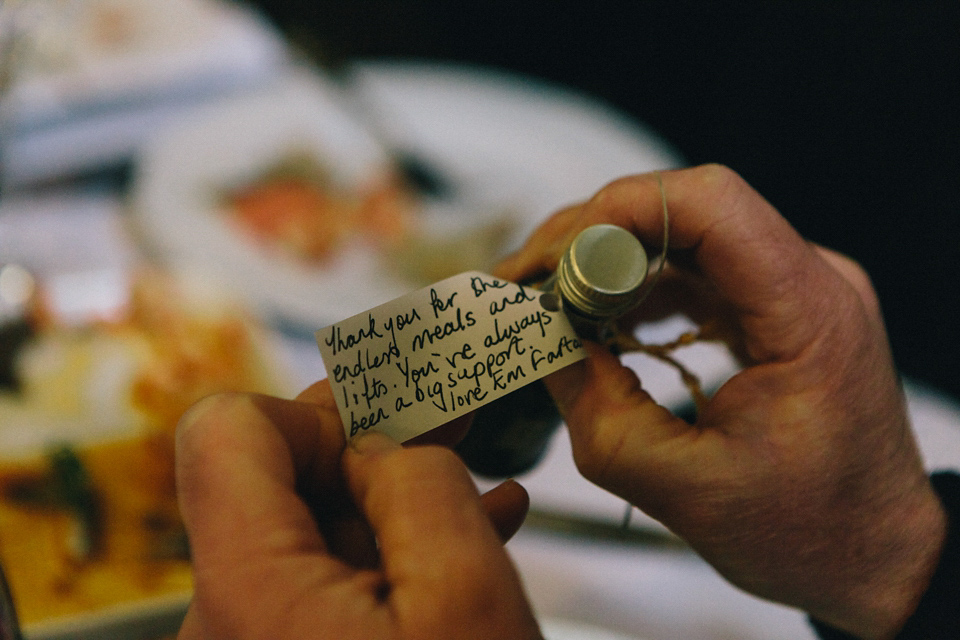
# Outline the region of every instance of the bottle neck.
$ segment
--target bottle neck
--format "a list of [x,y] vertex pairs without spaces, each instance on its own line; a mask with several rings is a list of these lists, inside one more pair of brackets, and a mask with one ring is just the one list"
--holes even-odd
[[564,300],[561,305],[575,332],[582,338],[603,344],[613,337],[615,325],[615,316],[603,318],[588,315],[574,305],[569,303]]
[[639,241],[625,229],[612,225],[602,224],[589,227],[579,234],[562,257],[557,269],[541,286],[542,290],[554,293],[560,298],[562,307],[579,336],[602,343],[612,336],[615,319],[636,306],[642,297],[642,285],[646,277],[648,264],[646,253]]

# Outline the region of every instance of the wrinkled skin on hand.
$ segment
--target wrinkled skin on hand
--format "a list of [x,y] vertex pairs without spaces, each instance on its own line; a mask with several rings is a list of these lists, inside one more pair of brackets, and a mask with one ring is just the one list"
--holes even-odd
[[[633,372],[600,347],[593,348],[589,358],[545,380],[568,423],[576,463],[585,477],[632,502],[685,539],[728,580],[752,593],[804,609],[824,621],[865,638],[892,637],[914,609],[934,569],[945,534],[944,514],[926,476],[908,422],[903,395],[892,360],[879,306],[867,276],[853,261],[804,241],[776,211],[733,172],[719,165],[662,173],[670,216],[670,268],[642,313],[658,316],[678,311],[706,324],[728,341],[746,366],[713,395],[692,426],[653,401]],[[607,221],[628,228],[649,246],[657,247],[662,238],[662,208],[655,175],[628,177],[609,184],[586,203],[560,211],[535,233],[524,247],[500,266],[496,275],[513,280],[552,270],[575,235],[589,225]]]
[[437,446],[403,447],[382,434],[364,435],[346,446],[342,425],[327,382],[322,380],[293,401],[242,393],[214,396],[201,401],[182,418],[177,435],[177,476],[181,510],[189,536],[194,564],[195,593],[179,636],[180,640],[304,638],[338,640],[418,640],[484,638],[537,639],[541,637],[517,575],[501,543],[520,527],[528,505],[527,493],[515,482],[507,482],[481,497],[463,465],[448,448]]

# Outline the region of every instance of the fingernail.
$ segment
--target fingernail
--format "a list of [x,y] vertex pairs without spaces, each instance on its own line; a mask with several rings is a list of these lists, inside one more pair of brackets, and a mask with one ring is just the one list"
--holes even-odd
[[383,433],[375,431],[369,431],[350,439],[349,445],[355,452],[368,455],[372,454],[383,453],[402,448],[400,443],[389,436]]
[[238,393],[220,393],[204,397],[196,402],[185,411],[178,420],[178,429],[182,430],[188,428],[195,423],[202,417],[212,411],[220,410],[221,411],[241,401],[246,401],[246,395]]

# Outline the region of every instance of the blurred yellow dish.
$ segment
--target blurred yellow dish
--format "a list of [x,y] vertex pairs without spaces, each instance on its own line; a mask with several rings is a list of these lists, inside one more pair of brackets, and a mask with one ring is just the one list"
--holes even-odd
[[81,327],[60,325],[38,297],[31,320],[35,333],[18,355],[19,391],[0,394],[0,556],[24,626],[190,591],[191,583],[187,544],[176,506],[173,439],[177,421],[184,410],[201,397],[223,391],[288,392],[269,353],[261,329],[239,307],[217,300],[216,289],[189,293],[169,278],[151,271],[135,278],[128,306],[116,317],[99,319]]
[[76,514],[61,506],[25,502],[22,495],[41,482],[50,471],[44,458],[2,464],[0,474],[3,499],[0,503],[0,552],[22,624],[30,624],[190,590],[191,576],[185,539],[177,512],[169,447],[162,441],[147,437],[92,446],[78,452],[97,492],[100,512],[98,540],[89,556],[82,552]]

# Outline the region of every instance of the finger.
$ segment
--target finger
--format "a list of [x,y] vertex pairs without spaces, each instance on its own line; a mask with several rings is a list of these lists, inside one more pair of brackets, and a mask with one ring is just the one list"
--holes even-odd
[[634,371],[622,365],[618,359],[606,350],[592,343],[585,343],[589,357],[543,378],[568,426],[575,462],[584,477],[622,496],[630,487],[621,487],[615,459],[629,460],[640,466],[659,445],[694,434],[696,429],[661,406],[644,390]]
[[656,285],[644,299],[641,305],[624,316],[632,325],[642,321],[653,321],[663,319],[681,313],[698,323],[714,316],[723,303],[719,298],[714,287],[700,275],[677,269],[668,265],[659,276]]
[[451,421],[408,440],[403,445],[408,446],[430,444],[434,444],[451,448],[461,441],[469,430],[473,420],[474,412],[470,412]]
[[[428,618],[435,628],[464,619],[484,620],[493,611],[527,615],[525,600],[515,572],[480,500],[472,480],[463,465],[449,449],[431,446],[403,449],[388,437],[372,432],[353,440],[344,457],[344,469],[355,498],[377,535],[380,545],[383,569],[391,588],[391,603],[400,621]],[[477,629],[476,637],[492,637]],[[475,611],[477,606],[483,606],[483,612]]]
[[879,317],[881,313],[879,301],[869,276],[859,264],[849,257],[827,248],[819,246],[814,247],[825,261],[855,289],[864,305],[872,316]]
[[331,420],[317,405],[257,395],[225,394],[206,398],[192,408],[182,419],[177,432],[176,470],[181,510],[190,539],[195,564],[224,582],[226,576],[237,574],[239,567],[250,566],[249,558],[277,556],[292,553],[321,553],[326,549],[309,508],[296,493],[299,478],[309,478],[309,490],[317,495],[342,487],[338,462],[345,443],[339,420]]
[[[670,247],[691,250],[696,265],[718,292],[737,311],[747,339],[746,346],[754,361],[788,360],[797,355],[817,336],[835,304],[832,296],[840,281],[810,244],[801,237],[774,208],[735,173],[724,167],[712,165],[685,171],[668,172],[662,175],[670,217]],[[586,205],[580,224],[587,226],[599,221],[613,222],[632,230],[647,242],[655,242],[662,229],[660,191],[655,175],[623,179],[611,184]]]
[[[799,236],[778,212],[731,170],[714,165],[661,173],[669,211],[670,249],[690,250],[697,267],[717,289],[718,293],[736,309],[749,339],[748,346],[755,361],[786,359],[801,351],[818,332],[828,313],[818,303],[828,304],[822,290],[837,286],[837,275],[811,246]],[[576,233],[594,223],[613,223],[632,231],[649,246],[657,247],[661,241],[663,220],[661,193],[656,174],[623,178],[604,187],[574,215],[562,216],[555,224],[559,227],[543,233],[555,241],[553,245],[541,239],[525,248],[516,260],[525,265],[540,262],[553,263]],[[547,255],[524,255],[544,251]]]
[[204,640],[207,636],[203,631],[202,625],[199,616],[195,607],[191,604],[188,609],[177,635],[177,640]]
[[[332,509],[328,503],[323,510],[315,510],[315,516],[321,527],[330,552],[358,568],[367,568],[379,565],[379,552],[376,545],[376,541],[366,521],[351,502],[341,504],[340,508]],[[461,440],[469,429],[473,416],[472,412],[407,441],[404,446],[428,444],[438,444],[442,446],[453,447]],[[339,414],[328,379],[323,379],[309,386],[298,395],[297,400],[316,404],[325,410],[328,420],[333,420],[333,414]]]
[[[332,509],[326,504],[324,510],[315,511],[315,516],[321,527],[330,552],[358,568],[369,568],[379,565],[379,553],[375,539],[366,521],[351,502],[342,504],[339,509]],[[469,429],[473,416],[472,412],[406,441],[405,446],[431,444],[452,447],[462,439]],[[309,386],[298,395],[297,400],[312,403],[324,408],[328,414],[339,414],[328,379],[323,379]]]
[[[379,553],[376,547],[376,541],[365,520],[357,511],[352,502],[331,513],[328,504],[327,513],[319,512],[315,514],[319,521],[331,553],[341,557],[357,567],[373,567],[379,563]],[[473,417],[472,412],[404,442],[405,446],[433,444],[449,447],[455,446],[469,430]],[[309,386],[298,395],[297,400],[315,404],[324,409],[328,420],[333,421],[333,414],[339,415],[328,379],[323,379]]]
[[298,394],[296,400],[302,402],[307,402],[318,405],[332,411],[337,412],[337,407],[329,380],[325,378],[313,383]]
[[582,203],[564,208],[551,216],[529,236],[521,248],[501,261],[494,270],[493,275],[514,282],[545,277],[555,269],[563,252],[570,243],[566,240],[581,214]]
[[481,502],[502,543],[509,541],[522,525],[528,511],[530,502],[529,495],[524,487],[511,478],[482,495]]

